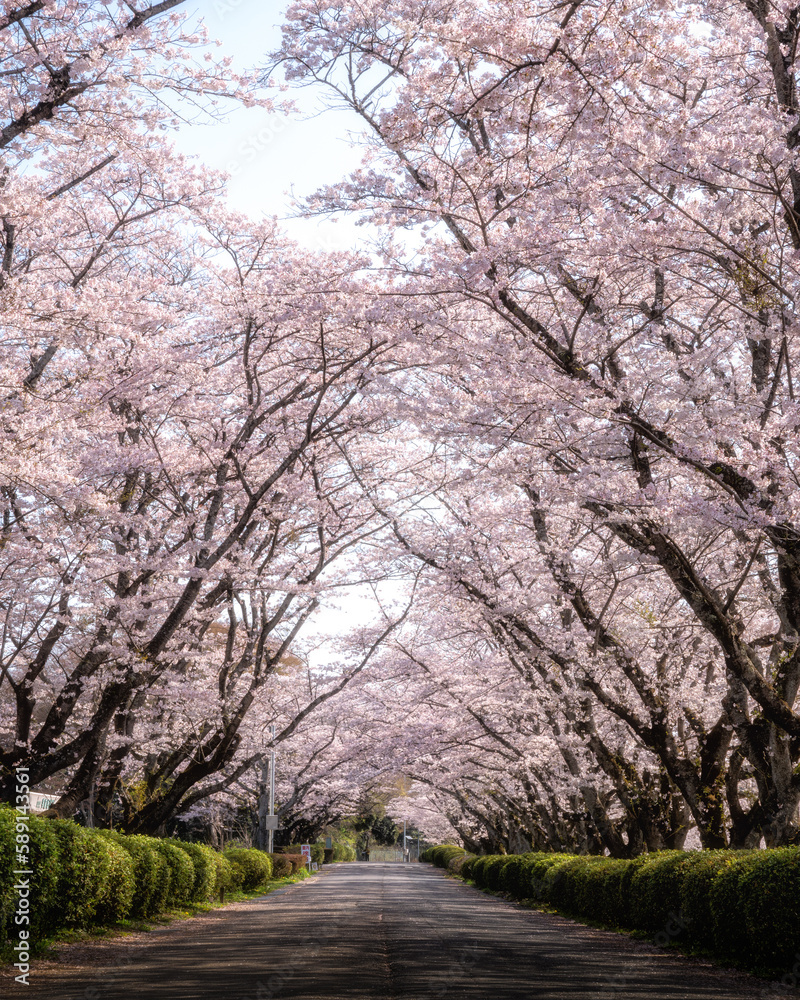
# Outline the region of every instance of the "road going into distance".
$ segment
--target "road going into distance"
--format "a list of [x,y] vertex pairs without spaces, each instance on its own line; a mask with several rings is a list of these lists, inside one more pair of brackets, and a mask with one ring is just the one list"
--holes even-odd
[[426,865],[374,864],[333,865],[312,879],[250,902],[238,904],[127,939],[65,947],[58,960],[33,964],[30,987],[18,986],[4,968],[0,994],[32,1000],[273,1000],[612,1000],[773,1000],[800,995],[742,974],[725,971],[611,932],[599,931],[488,896]]

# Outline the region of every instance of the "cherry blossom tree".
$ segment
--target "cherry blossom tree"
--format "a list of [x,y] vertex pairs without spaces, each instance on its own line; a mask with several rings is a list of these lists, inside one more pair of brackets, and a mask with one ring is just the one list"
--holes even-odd
[[[796,295],[798,235],[796,17],[781,5],[702,3],[688,12],[639,4],[505,5],[501,21],[492,5],[467,0],[431,5],[297,2],[290,7],[282,48],[272,59],[291,83],[317,85],[360,116],[369,131],[370,161],[361,172],[309,200],[308,212],[356,212],[384,230],[383,266],[394,271],[393,305],[416,319],[437,370],[415,402],[404,398],[405,413],[478,478],[494,463],[508,482],[492,512],[478,525],[458,510],[459,533],[441,543],[448,559],[406,534],[407,545],[485,609],[508,654],[574,671],[573,689],[626,724],[684,796],[707,844],[787,843],[798,836],[800,557],[797,521]],[[545,572],[553,627],[569,637],[560,643],[543,635],[539,621],[505,610],[509,587],[524,592]],[[502,553],[496,526],[519,522],[539,562],[514,580],[517,552]],[[662,648],[642,664],[640,635],[625,600],[638,601]],[[715,686],[716,711],[698,716],[695,695],[703,670]],[[491,559],[468,549],[483,530]],[[421,236],[405,243],[396,233],[414,227]]]
[[[88,798],[100,822],[110,821],[115,796],[128,830],[154,831],[174,815],[253,791],[274,721],[287,763],[282,796],[296,829],[314,830],[351,807],[364,787],[410,788],[420,810],[475,848],[606,851],[618,857],[683,844],[692,825],[706,847],[791,843],[800,836],[800,529],[798,525],[797,297],[800,208],[795,11],[776,5],[570,3],[559,7],[509,0],[502,14],[484,0],[295,1],[264,80],[314,86],[359,117],[368,137],[364,169],[308,199],[307,213],[355,212],[378,233],[372,255],[304,253],[269,223],[240,218],[224,209],[224,179],[178,158],[160,133],[188,110],[213,114],[222,101],[269,104],[257,85],[207,54],[176,0],[153,4],[76,0],[1,6],[3,55],[0,289],[4,318],[0,575],[0,761],[6,795],[15,765],[25,764],[34,783],[58,778],[63,816]],[[402,596],[327,674],[286,675],[329,592],[355,582],[390,579]]]
[[[2,487],[2,745],[3,795],[13,786],[13,769],[24,764],[34,784],[58,777],[62,792],[53,812],[69,816],[87,798],[103,822],[122,783],[125,826],[150,832],[217,782],[231,782],[264,750],[247,741],[247,721],[267,710],[262,693],[320,603],[334,568],[379,522],[341,459],[341,443],[354,433],[369,435],[376,416],[371,386],[402,362],[390,353],[394,334],[366,308],[370,303],[353,276],[362,263],[352,255],[312,256],[292,246],[271,222],[253,223],[225,211],[222,180],[178,158],[152,130],[170,121],[161,94],[187,99],[253,98],[223,66],[193,61],[198,42],[168,2],[139,9],[128,3],[75,2],[8,7],[0,38],[6,46],[7,166],[3,183],[4,252],[2,289],[5,325]],[[357,666],[336,677],[300,705],[293,724],[340,691]]]

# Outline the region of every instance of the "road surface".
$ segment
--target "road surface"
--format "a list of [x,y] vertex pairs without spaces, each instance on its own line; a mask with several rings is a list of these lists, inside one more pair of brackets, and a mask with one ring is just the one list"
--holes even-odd
[[592,929],[483,894],[427,865],[361,863],[328,867],[318,876],[262,898],[238,904],[121,941],[65,947],[58,960],[33,964],[29,987],[16,984],[4,968],[0,983],[0,995],[34,1000],[293,1000],[701,1000],[800,1000],[800,993],[689,959],[613,933]]

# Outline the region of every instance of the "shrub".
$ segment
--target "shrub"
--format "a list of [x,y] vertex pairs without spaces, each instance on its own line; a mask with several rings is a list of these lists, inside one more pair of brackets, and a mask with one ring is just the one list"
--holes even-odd
[[242,872],[242,882],[241,886],[244,891],[251,891],[258,888],[269,880],[272,874],[272,863],[269,854],[260,850],[252,848],[240,848],[234,847],[226,850],[224,855],[234,868],[238,867]]
[[[68,820],[47,821],[54,831],[59,850],[58,880],[55,895],[47,914],[47,922],[50,927],[86,927],[94,923],[99,910],[100,918],[120,920],[129,912],[133,897],[133,864],[129,855],[98,833],[86,829]],[[115,900],[111,895],[116,892],[120,897]]]
[[208,900],[214,891],[216,876],[216,865],[214,859],[215,852],[207,846],[183,841],[176,839],[169,839],[168,843],[173,844],[188,855],[192,863],[194,871],[194,877],[189,899],[194,902],[203,902]]
[[58,841],[51,821],[31,815],[28,823],[30,840],[29,844],[30,850],[29,857],[32,863],[28,866],[34,873],[30,876],[32,897],[38,901],[31,915],[30,929],[33,935],[39,936],[45,929],[48,912],[57,898],[57,893],[60,865],[60,858]]
[[[311,856],[311,861],[320,864],[324,863],[324,856],[325,852],[324,843],[323,842],[310,844]],[[290,845],[280,849],[281,853],[302,856],[301,843]]]
[[230,861],[220,853],[213,851],[213,858],[215,867],[213,893],[221,900],[223,900],[225,892],[229,892],[241,887],[241,881],[237,884],[233,867]]
[[577,910],[585,917],[617,927],[627,926],[628,901],[622,890],[623,881],[631,863],[626,860],[598,857],[591,859],[591,864],[586,866],[584,874],[584,883],[578,894],[576,901]]
[[460,877],[466,879],[473,880],[472,865],[478,860],[478,856],[470,855],[464,855],[462,859],[453,859],[453,863],[460,860]]
[[758,852],[727,852],[727,856],[712,882],[709,894],[709,902],[714,924],[714,952],[726,960],[746,962],[750,956],[751,946],[746,918],[742,905],[743,880],[759,864],[760,856]]
[[16,866],[15,845],[14,812],[5,806],[0,804],[0,944],[4,943],[7,937],[7,928],[11,920],[14,898],[13,886],[15,881],[14,870]]
[[482,876],[486,887],[493,891],[500,891],[503,885],[502,880],[502,876],[505,869],[508,865],[514,863],[514,855],[497,855],[489,858],[482,868]]
[[483,887],[483,879],[482,874],[484,864],[489,856],[481,855],[472,860],[466,867],[472,881],[479,887]]
[[687,857],[686,851],[666,851],[644,857],[636,866],[630,878],[629,903],[629,913],[625,915],[630,926],[653,933],[663,931],[679,914],[681,907],[681,888],[685,874],[684,867]]
[[467,877],[463,874],[465,865],[470,861],[474,859],[474,855],[467,854],[463,854],[452,857],[447,866],[448,871],[456,875]]
[[228,858],[223,855],[229,866],[230,872],[230,882],[228,889],[233,892],[242,891],[246,875],[245,867],[235,859]]
[[169,885],[164,902],[167,907],[178,907],[186,905],[191,901],[195,876],[194,866],[188,854],[173,843],[155,838],[149,838],[154,847],[167,863],[169,874]]
[[168,879],[166,862],[154,847],[149,838],[135,835],[126,836],[113,831],[97,831],[103,836],[130,855],[133,868],[134,889],[130,911],[130,916],[140,918],[154,915],[162,909],[168,890]]
[[706,949],[713,949],[715,940],[714,921],[710,903],[710,891],[716,877],[731,856],[731,852],[726,850],[691,852],[684,864],[684,877],[680,891],[680,911],[688,927],[688,934],[693,945]]
[[274,853],[270,856],[272,861],[274,878],[283,878],[291,874],[293,870],[292,864],[287,855]]
[[587,877],[587,868],[592,864],[592,859],[585,857],[576,857],[565,861],[562,865],[550,867],[545,877],[546,883],[546,901],[556,908],[571,914],[580,914],[584,883]]
[[551,870],[559,867],[574,859],[574,855],[562,854],[538,854],[532,859],[528,869],[528,875],[530,891],[530,898],[543,902],[549,902],[549,878]]
[[449,862],[452,858],[461,856],[466,854],[464,848],[454,845],[439,845],[426,849],[420,856],[421,861],[432,863],[438,867],[447,868]]
[[503,889],[516,897],[541,900],[566,913],[595,920],[613,926],[641,930],[683,940],[757,972],[780,975],[792,967],[800,950],[800,847],[754,851],[736,851],[660,852],[627,860],[603,857],[536,853],[515,856],[497,855],[474,857],[449,844],[427,849],[421,858],[437,865],[447,858],[449,870],[473,881],[480,887]]
[[471,877],[478,886],[482,888],[489,887],[488,876],[489,878],[487,869],[492,866],[495,862],[502,862],[508,859],[508,855],[487,855],[476,858],[470,867]]
[[118,923],[130,914],[135,893],[136,883],[134,862],[131,854],[116,843],[103,838],[107,859],[101,892],[92,922],[102,926]]
[[[158,848],[159,839],[136,835],[151,851],[155,862],[154,885],[153,893],[147,900],[146,904],[147,910],[145,915],[154,915],[160,913],[167,907],[171,889],[172,871],[166,857]],[[134,835],[123,837],[126,841],[134,839]]]
[[520,899],[526,899],[530,896],[528,875],[531,862],[537,856],[531,852],[526,854],[510,856],[507,862],[502,868],[499,879],[499,888],[507,892],[515,898]]
[[753,967],[768,973],[783,973],[792,967],[800,950],[800,847],[771,850],[758,854],[754,863],[741,873],[739,878],[740,908],[747,930],[750,947],[749,964]]
[[13,887],[17,879],[14,870],[20,867],[32,870],[33,874],[25,877],[30,879],[31,898],[30,922],[26,927],[33,937],[39,937],[50,927],[50,913],[54,914],[59,872],[59,848],[53,825],[48,821],[33,815],[27,817],[27,833],[20,832],[21,837],[26,836],[28,851],[20,856],[29,859],[30,863],[19,866],[16,861],[17,833],[15,829],[15,810],[0,805],[0,945],[7,937],[15,937],[16,930],[12,933],[12,922],[16,899],[16,892]]
[[292,875],[304,869],[305,864],[305,860],[302,854],[298,854],[284,853],[282,856],[288,860],[292,868]]

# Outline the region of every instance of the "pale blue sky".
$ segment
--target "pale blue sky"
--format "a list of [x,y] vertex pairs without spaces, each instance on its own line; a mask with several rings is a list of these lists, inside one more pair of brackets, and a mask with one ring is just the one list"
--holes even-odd
[[[234,110],[223,124],[186,126],[176,138],[180,150],[198,155],[210,167],[230,172],[230,205],[255,217],[265,214],[286,218],[292,213],[290,189],[298,195],[308,194],[321,185],[338,180],[360,163],[361,152],[350,145],[347,132],[360,127],[358,118],[341,111],[316,114],[321,105],[319,96],[307,90],[293,94],[303,113],[291,119],[256,108]],[[265,54],[279,44],[279,27],[287,0],[198,0],[187,9],[203,20],[211,37],[223,43],[217,52],[234,57],[234,68],[244,70],[263,63]],[[337,249],[354,245],[364,233],[350,223],[287,219],[286,226],[292,236],[312,248]]]

